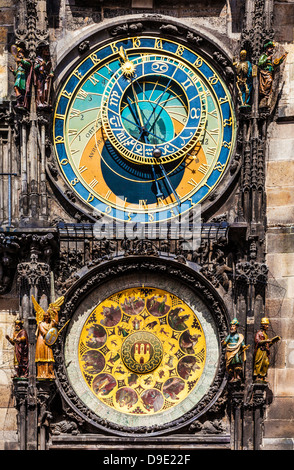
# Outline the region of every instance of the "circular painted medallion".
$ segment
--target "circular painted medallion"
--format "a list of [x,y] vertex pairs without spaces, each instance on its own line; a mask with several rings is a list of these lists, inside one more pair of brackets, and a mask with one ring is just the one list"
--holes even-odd
[[179,297],[165,290],[151,287],[123,289],[100,302],[88,315],[81,331],[78,345],[79,353],[79,367],[85,382],[97,401],[121,413],[134,416],[154,415],[175,408],[182,402],[184,407],[192,401],[205,367],[207,346],[204,331],[197,313]]
[[158,337],[151,333],[146,331],[140,331],[133,333],[127,337],[122,345],[121,352],[122,361],[127,368],[131,371],[140,374],[145,374],[151,372],[159,366],[163,357],[163,349],[162,344]]

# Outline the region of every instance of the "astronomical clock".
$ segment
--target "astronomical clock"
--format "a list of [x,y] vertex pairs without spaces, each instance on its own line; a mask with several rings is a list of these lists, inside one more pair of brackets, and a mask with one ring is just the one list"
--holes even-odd
[[[268,50],[274,48],[271,2],[208,2],[215,7],[203,7],[205,2],[186,2],[185,8],[179,8],[180,2],[102,1],[40,2],[25,0],[18,2],[13,39],[10,25],[7,47],[7,96],[1,105],[0,150],[2,157],[0,176],[0,289],[5,341],[17,360],[13,381],[20,449],[107,449],[164,448],[260,448],[268,399],[266,375],[259,375],[254,344],[260,321],[268,310],[277,319],[282,306],[282,289],[269,288],[274,280],[265,263],[266,167],[268,143],[267,128],[274,116],[281,90],[278,68],[286,59],[286,54],[273,61],[276,72],[273,87],[265,88],[264,61]],[[15,335],[24,329],[21,346],[5,333],[16,312]]]
[[75,67],[62,86],[57,99],[53,127],[55,151],[59,167],[68,185],[89,210],[124,222],[133,221],[145,223],[161,222],[183,214],[204,200],[219,182],[227,168],[235,143],[236,122],[230,94],[219,73],[201,54],[173,40],[149,36],[123,38],[97,47]]
[[[225,182],[235,146],[236,136],[236,120],[232,98],[224,77],[208,55],[187,42],[178,41],[171,37],[148,33],[135,36],[131,34],[93,44],[71,67],[60,82],[56,97],[53,121],[53,139],[56,162],[63,184],[74,196],[75,204],[85,213],[115,223],[162,224],[189,214],[191,210],[212,200],[211,194]],[[227,326],[227,313],[222,301],[197,270],[163,259],[131,257],[113,261],[81,278],[72,290],[65,304],[64,314],[69,323],[60,338],[56,354],[58,384],[63,398],[79,417],[98,429],[121,435],[163,434],[189,425],[214,404],[224,388],[224,355],[221,345]]]

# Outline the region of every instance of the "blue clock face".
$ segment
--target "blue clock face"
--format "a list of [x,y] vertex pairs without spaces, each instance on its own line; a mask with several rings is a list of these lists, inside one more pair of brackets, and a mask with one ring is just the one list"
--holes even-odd
[[164,221],[184,213],[204,200],[217,184],[225,171],[234,148],[236,128],[234,112],[230,95],[220,76],[200,55],[173,41],[141,36],[124,39],[101,46],[80,63],[69,77],[59,93],[54,114],[54,141],[57,159],[66,181],[77,194],[89,207],[118,220],[149,223]]

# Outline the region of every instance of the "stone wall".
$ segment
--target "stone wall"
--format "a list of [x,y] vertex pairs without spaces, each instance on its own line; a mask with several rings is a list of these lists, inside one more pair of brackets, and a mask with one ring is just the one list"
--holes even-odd
[[269,377],[270,387],[273,393],[273,400],[266,414],[263,444],[265,449],[294,449],[294,408],[293,404],[294,362],[294,252],[294,78],[294,47],[293,43],[294,1],[285,2],[275,1],[275,21],[276,39],[279,43],[288,53],[282,76],[283,89],[278,106],[276,120],[270,125],[266,167],[267,221],[266,252],[266,261],[275,284],[281,288],[269,288],[269,297],[267,301],[267,312],[270,318],[273,330],[283,338],[278,347],[275,367],[269,370]]

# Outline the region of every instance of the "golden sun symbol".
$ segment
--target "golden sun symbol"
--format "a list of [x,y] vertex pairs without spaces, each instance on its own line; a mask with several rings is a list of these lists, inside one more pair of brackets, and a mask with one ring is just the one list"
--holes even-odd
[[132,76],[134,74],[135,70],[135,66],[131,61],[127,60],[127,61],[123,63],[121,67],[124,75],[128,78]]
[[119,52],[119,56],[120,56],[122,62],[123,62],[121,66],[123,73],[127,78],[129,78],[134,74],[135,70],[135,66],[128,58],[126,52],[121,45]]

